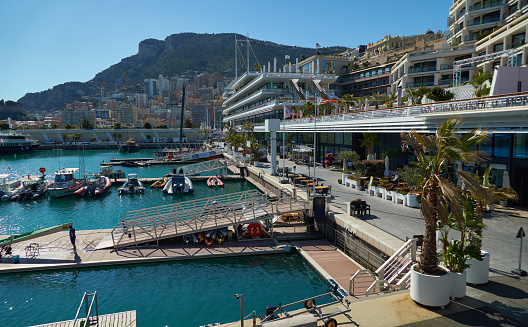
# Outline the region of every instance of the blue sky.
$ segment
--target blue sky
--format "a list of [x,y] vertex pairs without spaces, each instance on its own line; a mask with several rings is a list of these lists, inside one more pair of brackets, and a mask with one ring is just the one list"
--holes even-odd
[[88,81],[101,71],[118,62],[123,58],[136,54],[139,42],[147,38],[163,39],[168,35],[183,32],[208,33],[222,33],[237,32],[258,39],[289,45],[314,47],[316,42],[324,47],[338,45],[351,47],[379,40],[386,34],[396,35],[424,33],[427,29],[445,30],[451,0],[373,0],[367,1],[347,0],[325,1],[306,0],[302,1],[277,1],[231,0],[217,1],[196,0],[190,1],[164,0],[0,0],[0,99],[17,100],[28,92],[39,92],[68,81]]

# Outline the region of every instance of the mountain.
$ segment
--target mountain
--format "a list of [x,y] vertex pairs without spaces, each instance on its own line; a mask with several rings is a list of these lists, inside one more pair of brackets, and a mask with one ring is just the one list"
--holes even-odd
[[[140,42],[137,54],[126,58],[97,74],[92,80],[99,82],[116,83],[123,88],[125,84],[125,72],[127,72],[128,85],[141,84],[145,78],[157,78],[159,74],[169,77],[183,74],[190,71],[195,72],[219,73],[228,78],[234,78],[234,34],[209,34],[181,33],[168,36],[165,40],[147,39]],[[63,109],[67,103],[82,96],[89,95],[98,96],[100,92],[100,83],[92,83],[68,82],[38,93],[28,93],[18,101],[29,111],[39,110],[46,111],[51,111]],[[250,70],[254,70],[255,55],[261,65],[268,65],[276,57],[278,66],[285,63],[285,55],[289,55],[293,62],[302,55],[308,57],[314,54],[316,49],[282,45],[273,42],[250,39]],[[244,35],[237,35],[238,43],[243,44],[239,53],[239,73],[245,71],[245,67],[241,67],[241,55],[247,61],[247,46]],[[345,47],[334,47],[320,50],[330,54],[343,51]]]

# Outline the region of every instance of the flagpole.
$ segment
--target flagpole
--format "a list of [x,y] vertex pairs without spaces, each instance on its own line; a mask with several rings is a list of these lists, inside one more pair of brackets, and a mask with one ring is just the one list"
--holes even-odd
[[[283,173],[282,179],[284,182],[285,172],[285,129],[286,111],[286,107],[284,103],[283,104],[283,136],[282,134],[283,142],[283,154],[282,152],[283,158],[283,169],[282,173]],[[287,179],[286,180],[287,182]]]
[[[317,162],[316,157],[316,149],[317,139],[316,128],[317,110],[317,104],[318,100],[317,96],[316,96],[314,116],[314,156],[314,169],[313,180],[317,179],[316,178],[315,170]],[[315,188],[315,184],[313,184],[314,186]]]

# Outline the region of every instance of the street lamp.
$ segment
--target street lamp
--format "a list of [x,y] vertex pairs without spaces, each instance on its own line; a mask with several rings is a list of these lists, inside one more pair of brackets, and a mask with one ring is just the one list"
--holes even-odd
[[235,294],[235,298],[238,299],[240,299],[240,305],[241,323],[241,327],[244,327],[244,323],[243,308],[243,294]]

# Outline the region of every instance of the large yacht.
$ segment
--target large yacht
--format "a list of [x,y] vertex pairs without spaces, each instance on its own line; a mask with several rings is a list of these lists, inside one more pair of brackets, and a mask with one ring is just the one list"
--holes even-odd
[[29,139],[30,136],[25,134],[18,134],[14,131],[9,131],[8,133],[0,132],[0,155],[7,154],[16,154],[20,153],[31,152],[35,150],[38,145],[36,140]]

